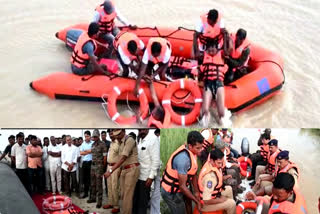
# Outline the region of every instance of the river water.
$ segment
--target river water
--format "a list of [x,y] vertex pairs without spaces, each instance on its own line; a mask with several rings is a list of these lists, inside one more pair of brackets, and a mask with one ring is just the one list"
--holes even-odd
[[[319,63],[320,53],[316,51],[319,46],[319,41],[315,35],[319,35],[320,18],[318,12],[320,1],[316,0],[284,0],[280,1],[272,0],[261,1],[257,0],[246,1],[240,0],[200,0],[170,1],[116,0],[119,11],[131,22],[140,26],[169,26],[173,27],[182,26],[193,28],[200,15],[212,8],[216,8],[223,13],[227,29],[234,32],[240,27],[247,30],[249,39],[282,55],[285,62],[286,83],[280,94],[267,102],[251,110],[235,115],[232,119],[235,127],[258,127],[262,126],[281,127],[316,127],[319,123],[313,118],[320,118],[320,113],[316,110],[320,103],[319,94],[320,90],[317,86],[320,82]],[[0,0],[1,6],[0,56],[1,62],[0,83],[0,127],[88,127],[95,126],[102,127],[115,125],[106,117],[100,103],[73,101],[52,100],[31,90],[29,86],[29,82],[54,72],[61,71],[70,72],[69,58],[70,54],[54,36],[55,32],[67,26],[81,22],[90,22],[92,18],[94,9],[101,1],[91,0],[82,1],[70,0],[43,1],[39,0],[20,1],[16,0]]]

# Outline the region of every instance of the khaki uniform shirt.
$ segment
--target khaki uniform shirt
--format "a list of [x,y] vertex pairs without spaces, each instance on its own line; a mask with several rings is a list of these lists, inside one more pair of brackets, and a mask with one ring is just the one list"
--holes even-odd
[[136,144],[135,140],[131,137],[126,136],[121,140],[120,149],[120,156],[126,156],[127,158],[123,164],[121,165],[124,166],[131,164],[138,163],[138,153]]
[[116,140],[111,142],[108,154],[107,162],[110,163],[115,163],[119,161],[120,157],[119,151],[120,147],[120,145],[118,141]]

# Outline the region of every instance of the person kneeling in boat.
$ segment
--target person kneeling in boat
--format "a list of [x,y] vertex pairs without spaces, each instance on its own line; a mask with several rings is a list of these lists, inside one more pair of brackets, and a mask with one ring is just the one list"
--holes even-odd
[[137,27],[136,25],[132,25],[128,24],[128,22],[120,13],[116,8],[115,5],[114,1],[110,0],[105,0],[102,4],[98,5],[95,10],[93,21],[94,22],[98,23],[100,28],[99,31],[99,38],[100,38],[106,42],[107,42],[108,46],[109,46],[107,54],[106,54],[108,58],[111,58],[113,47],[113,42],[115,38],[120,31],[120,29],[116,26],[114,21],[116,17],[124,26],[128,26],[131,29],[136,29]]
[[210,153],[210,157],[204,165],[201,170],[199,175],[198,186],[199,186],[201,202],[203,202],[203,207],[201,211],[204,212],[223,210],[228,214],[234,214],[236,210],[236,204],[233,199],[233,195],[232,190],[230,186],[225,186],[224,188],[223,179],[222,168],[223,164],[224,154],[221,150],[212,150]]
[[[218,49],[222,49],[222,47],[227,47],[227,44],[223,44],[227,42],[226,36],[228,36],[227,32],[225,28],[223,19],[221,14],[215,9],[211,9],[209,12],[200,16],[200,19],[196,26],[194,35],[193,39],[193,43],[194,57],[199,60],[199,59],[203,57],[201,56],[204,51],[208,48],[208,43],[213,43],[217,45]],[[202,61],[201,59],[200,62]]]
[[216,99],[218,114],[219,115],[218,122],[221,126],[222,122],[222,119],[225,115],[225,105],[224,107],[225,100],[224,83],[223,85],[224,76],[227,71],[228,67],[224,62],[222,55],[215,43],[208,43],[207,46],[208,46],[204,56],[203,64],[201,65],[200,70],[199,79],[203,79],[204,83],[204,94],[203,92],[204,99],[202,108],[203,126],[208,127],[210,119],[210,113],[209,108],[212,102],[212,99]]
[[270,175],[263,177],[260,176],[260,187],[257,191],[254,187],[254,191],[256,195],[261,196],[266,195],[264,194],[271,195],[272,193],[272,189],[273,185],[272,182],[279,173],[283,173],[285,172],[290,174],[294,177],[295,181],[295,188],[299,188],[298,187],[299,169],[297,165],[292,162],[289,161],[289,152],[285,150],[280,152],[277,156],[277,164],[275,172],[271,175]]
[[109,72],[107,70],[106,66],[102,66],[98,64],[97,59],[95,55],[95,51],[97,50],[97,45],[95,40],[97,37],[99,29],[99,25],[96,23],[91,23],[88,28],[88,32],[82,32],[76,44],[74,49],[70,60],[71,62],[71,69],[74,74],[81,75],[86,75],[91,74],[95,72],[103,73],[109,76]]
[[138,77],[138,70],[140,66],[141,60],[142,51],[144,50],[145,46],[141,39],[138,38],[135,34],[128,32],[123,32],[125,33],[121,33],[115,38],[114,43],[114,47],[117,52],[117,56],[120,62],[123,69],[122,77],[128,77],[129,73],[129,69],[135,73]]
[[225,84],[228,84],[238,79],[244,75],[248,73],[248,62],[250,58],[250,45],[246,37],[247,32],[243,29],[240,28],[237,32],[236,35],[231,34],[232,48],[231,54],[229,55],[225,55],[224,57],[227,64],[229,68],[227,73],[226,74]]
[[[166,80],[166,76],[165,76],[168,66],[171,55],[172,50],[171,49],[171,44],[166,39],[158,37],[154,38],[150,38],[143,56],[142,61],[139,72],[139,75],[136,81],[135,89],[134,90],[134,94],[137,95],[141,80],[143,78],[148,84],[155,79],[155,78],[159,73],[161,81],[162,80]],[[155,70],[153,70],[155,65],[158,65],[158,68]]]
[[245,197],[249,200],[255,200],[258,204],[261,199],[264,203],[262,213],[264,214],[268,213],[269,214],[278,214],[282,213],[299,214],[307,214],[307,209],[305,200],[302,194],[298,190],[294,188],[295,184],[295,179],[291,174],[287,173],[281,173],[276,176],[274,182],[273,180],[272,195],[270,199],[268,196],[261,197],[257,197],[253,192],[248,192]]

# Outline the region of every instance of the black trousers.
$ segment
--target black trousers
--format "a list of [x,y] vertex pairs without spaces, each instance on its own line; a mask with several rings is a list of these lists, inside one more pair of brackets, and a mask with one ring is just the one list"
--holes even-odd
[[81,181],[83,181],[84,189],[84,194],[88,194],[91,182],[91,180],[89,179],[91,179],[90,175],[91,171],[91,165],[92,161],[84,161],[82,165],[83,176],[83,180]]
[[146,214],[147,212],[148,205],[150,198],[150,193],[151,189],[144,186],[146,182],[141,180],[138,180],[136,184],[133,201],[133,207],[132,214]]
[[255,177],[256,171],[257,164],[258,165],[265,165],[263,166],[267,165],[267,161],[264,161],[263,158],[260,153],[256,152],[258,153],[255,153],[251,155],[250,155],[249,159],[250,158],[252,162],[252,169],[251,174],[254,178]]
[[31,193],[36,193],[34,192],[43,193],[44,189],[43,178],[43,168],[39,167],[38,167],[34,169],[32,168],[28,168],[28,174],[29,184],[31,188]]
[[31,195],[31,191],[28,177],[28,173],[27,169],[16,169],[16,173],[21,182],[29,194]]
[[[75,188],[76,190],[78,189],[77,186],[76,171],[72,172],[67,171],[63,170],[64,172],[64,179],[63,177],[64,183],[64,188],[66,193],[70,195],[73,189]],[[72,185],[70,185],[70,180],[72,181]]]

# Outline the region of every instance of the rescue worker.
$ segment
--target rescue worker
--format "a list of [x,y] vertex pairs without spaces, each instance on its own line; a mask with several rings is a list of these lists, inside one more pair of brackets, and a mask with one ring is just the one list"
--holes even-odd
[[232,157],[237,158],[240,156],[238,151],[231,147],[232,143],[233,135],[233,133],[229,131],[226,131],[224,135],[223,134],[222,139],[226,144],[226,145],[230,151],[232,156]]
[[224,154],[224,160],[222,169],[223,175],[224,184],[226,185],[230,185],[232,188],[234,198],[235,200],[238,193],[242,193],[244,189],[240,187],[241,181],[240,174],[240,170],[239,166],[236,161],[232,158],[230,151],[224,142],[220,139],[216,141],[215,146],[215,150],[219,150],[223,152]]
[[279,150],[278,146],[278,142],[276,139],[273,139],[268,142],[270,154],[269,152],[268,162],[266,166],[257,166],[256,171],[255,184],[254,188],[258,188],[259,187],[261,182],[261,178],[266,176],[270,175],[275,172],[276,160],[277,155],[279,154],[281,150]]
[[107,161],[107,148],[105,144],[105,143],[100,140],[100,133],[98,129],[94,129],[92,135],[93,143],[91,147],[92,160],[91,169],[91,190],[90,194],[89,199],[86,203],[94,203],[96,202],[96,198],[98,198],[98,202],[97,203],[96,208],[101,208],[102,205],[103,187],[102,183],[103,169]]
[[[134,91],[134,92],[137,96],[140,83],[142,78],[148,83],[150,83],[159,73],[161,81],[162,80],[166,80],[165,74],[168,67],[169,62],[171,55],[172,50],[171,49],[171,45],[168,40],[165,39],[160,37],[156,37],[154,38],[150,38],[147,45],[146,49],[144,52],[139,72],[139,75],[137,79],[136,84]],[[155,65],[156,65],[160,66],[154,72],[153,69]]]
[[71,69],[74,74],[79,75],[86,75],[91,74],[95,72],[97,72],[108,75],[109,73],[106,67],[98,64],[97,59],[95,55],[95,51],[97,50],[97,44],[95,40],[97,37],[99,29],[99,25],[96,23],[91,23],[88,28],[88,32],[83,31],[78,39],[73,51],[70,61],[71,63]]
[[217,122],[221,125],[227,125],[222,122],[225,115],[225,105],[224,107],[225,99],[224,85],[223,83],[224,79],[224,75],[227,71],[228,67],[224,62],[221,52],[214,43],[207,43],[207,49],[204,55],[203,65],[200,68],[200,73],[199,78],[204,80],[204,91],[203,95],[204,99],[202,107],[203,126],[208,127],[210,120],[210,113],[209,108],[211,104],[213,98],[216,102],[219,117]]
[[222,166],[223,168],[224,155],[221,150],[212,150],[210,153],[210,157],[206,163],[205,163],[200,172],[199,177],[198,183],[200,192],[200,197],[204,204],[201,211],[206,212],[218,211],[221,210],[226,211],[227,214],[234,214],[236,210],[236,204],[233,198],[232,190],[230,186],[225,186],[224,189],[223,179]]
[[204,141],[202,145],[202,150],[201,152],[200,159],[203,165],[207,160],[208,156],[214,145],[215,139],[218,134],[219,129],[217,128],[210,128],[212,129],[207,128],[206,129],[202,129],[200,132],[204,138]]
[[135,29],[138,27],[134,25],[130,25],[126,19],[122,16],[115,6],[115,2],[112,0],[105,0],[102,4],[98,5],[95,10],[93,21],[94,22],[99,24],[99,38],[103,39],[106,43],[107,41],[109,51],[107,53],[107,57],[110,59],[113,48],[113,43],[114,39],[120,31],[120,29],[116,26],[115,25],[115,19],[119,20],[124,26],[128,26],[131,29]]
[[270,135],[270,139],[275,139],[271,134],[271,129],[270,128],[266,128],[263,132],[262,134],[261,132],[260,138],[258,140],[257,145],[259,146],[263,144],[262,141],[261,136],[263,136],[261,135],[265,133],[269,135]]
[[120,62],[123,69],[122,77],[128,77],[129,73],[129,68],[137,76],[139,75],[138,70],[140,66],[142,53],[143,49],[144,51],[145,46],[141,39],[138,38],[134,33],[128,32],[125,32],[121,33],[115,38],[114,43],[114,47],[117,52],[117,56]]
[[303,214],[307,214],[307,209],[305,200],[303,196],[299,191],[294,188],[295,183],[295,179],[291,174],[287,173],[279,173],[273,182],[272,197],[268,200],[267,196],[262,198],[257,196],[252,192],[247,193],[247,200],[260,200],[264,199],[267,203],[265,204],[264,209],[262,213],[274,214],[281,213]]
[[292,162],[289,161],[289,152],[285,150],[280,152],[277,156],[277,164],[276,169],[272,175],[270,175],[263,177],[260,176],[260,185],[259,189],[255,188],[253,188],[253,190],[257,196],[261,196],[266,195],[264,194],[271,195],[272,193],[272,187],[273,187],[272,183],[275,178],[279,173],[283,173],[286,172],[290,174],[294,177],[295,181],[295,189],[299,188],[298,187],[299,169],[297,165]]
[[[108,203],[102,207],[105,209],[112,209],[110,213],[116,213],[120,212],[119,203],[119,179],[121,171],[118,167],[111,175],[111,176],[107,178],[108,190]],[[119,141],[115,139],[114,135],[113,137],[113,132],[114,131],[110,130],[109,134],[111,141],[107,159],[108,164],[107,171],[108,171],[119,161],[120,157],[120,152],[119,148],[120,146]]]
[[230,55],[225,55],[225,60],[229,68],[227,73],[226,75],[225,84],[228,84],[238,79],[244,75],[248,73],[248,64],[250,57],[250,44],[249,42],[246,38],[247,33],[244,29],[240,28],[235,35],[232,34],[230,35],[232,43],[232,51]]
[[269,146],[268,144],[270,140],[270,134],[266,133],[262,133],[260,137],[262,143],[260,146],[260,150],[256,151],[258,152],[253,154],[248,157],[251,159],[252,163],[252,167],[251,176],[246,179],[251,180],[252,180],[255,178],[256,168],[258,165],[266,166],[268,162],[269,150]]
[[[193,45],[194,55],[197,60],[201,57],[201,52],[204,52],[208,47],[208,43],[213,43],[220,51],[223,47],[227,47],[226,40],[227,32],[224,25],[224,21],[222,17],[222,14],[220,13],[215,9],[211,9],[208,13],[201,15],[199,20],[196,26],[194,35],[193,40]],[[200,64],[202,64],[200,59]]]
[[[197,131],[192,131],[188,133],[187,141],[187,145],[182,145],[177,149],[173,152],[168,161],[162,177],[161,184],[161,193],[162,197],[168,206],[172,214],[188,214],[192,213],[192,204],[191,200],[195,202],[199,211],[201,208],[200,199],[200,195],[198,187],[198,181],[196,173],[198,169],[197,160],[197,156],[199,156],[202,148],[202,144],[204,140],[203,136]],[[193,190],[193,194],[189,187],[192,184]]]
[[107,178],[111,175],[121,166],[122,172],[121,170],[120,181],[122,200],[123,200],[121,214],[131,214],[132,212],[134,189],[139,177],[140,172],[138,158],[138,154],[137,149],[136,142],[132,136],[126,134],[124,129],[114,129],[112,134],[115,139],[120,143],[119,151],[120,155],[119,161],[105,172],[104,176]]

